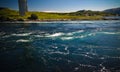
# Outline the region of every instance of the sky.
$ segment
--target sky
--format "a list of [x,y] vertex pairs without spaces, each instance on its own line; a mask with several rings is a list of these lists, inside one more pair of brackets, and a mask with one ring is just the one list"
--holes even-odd
[[[107,9],[120,7],[120,0],[27,0],[28,4],[28,10],[31,11],[41,11],[45,12],[43,11],[48,12],[72,12],[80,10],[86,10],[101,11]],[[0,0],[0,7],[7,7],[13,9],[18,10],[18,0]]]

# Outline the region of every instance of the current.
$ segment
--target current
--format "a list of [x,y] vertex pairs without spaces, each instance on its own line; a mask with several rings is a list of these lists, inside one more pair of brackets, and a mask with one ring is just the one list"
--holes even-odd
[[108,20],[102,21],[104,20],[100,20],[98,21],[61,21],[45,22],[17,23],[1,23],[0,26],[0,72],[120,72],[120,21],[116,20]]

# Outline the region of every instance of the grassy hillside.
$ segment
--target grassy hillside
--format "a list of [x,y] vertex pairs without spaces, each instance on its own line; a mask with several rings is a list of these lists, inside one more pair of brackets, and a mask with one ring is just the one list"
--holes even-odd
[[25,16],[20,16],[18,11],[13,10],[6,8],[0,8],[0,19],[1,19],[5,18],[15,20],[23,19],[27,20],[29,16],[30,18],[31,14],[33,14],[37,15],[39,20],[97,20],[102,19],[103,16],[110,16],[114,15],[114,14],[102,12],[97,11],[83,10],[75,12],[67,13],[52,13],[38,12],[27,12]]

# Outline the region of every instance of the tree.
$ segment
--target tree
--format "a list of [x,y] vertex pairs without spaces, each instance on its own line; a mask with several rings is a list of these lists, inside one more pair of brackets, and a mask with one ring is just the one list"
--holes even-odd
[[35,14],[31,14],[31,17],[27,17],[29,18],[27,19],[34,20],[38,19],[38,16]]

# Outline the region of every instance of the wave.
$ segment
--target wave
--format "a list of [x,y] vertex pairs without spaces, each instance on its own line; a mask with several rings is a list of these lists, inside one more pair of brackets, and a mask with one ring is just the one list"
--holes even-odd
[[79,64],[79,66],[74,68],[74,71],[76,72],[77,71],[82,67],[87,67],[92,68],[96,68],[96,66],[84,64]]
[[63,40],[69,40],[78,39],[76,38],[80,39],[91,36],[94,36],[95,34],[96,33],[83,34],[77,35],[77,36],[73,34],[84,32],[84,30],[79,30],[79,31],[68,33],[63,33],[61,32],[52,34],[38,35],[34,35],[34,37],[42,37],[53,38],[57,38]]
[[60,33],[56,33],[46,36],[47,37],[56,37],[64,35],[64,33],[58,32]]
[[78,31],[67,33],[65,34],[68,35],[73,35],[77,33],[81,33],[85,31],[83,30],[78,30]]
[[34,35],[34,37],[58,37],[63,35],[65,34],[60,32],[58,33],[50,34],[38,35]]
[[86,35],[77,36],[65,37],[61,37],[62,40],[67,40],[80,39],[85,38],[89,36],[95,36],[93,35],[95,34],[91,33]]
[[54,52],[49,52],[49,54],[57,54],[68,55],[69,53],[69,51],[65,52],[56,51]]
[[20,39],[15,42],[30,42],[30,40]]
[[74,37],[61,37],[62,40],[69,40],[74,39]]
[[12,34],[12,36],[28,36],[32,34],[31,31],[30,33],[26,33],[18,34]]
[[86,34],[76,37],[77,38],[84,38],[92,36],[95,36],[95,33],[88,33],[90,34]]
[[56,33],[46,36],[47,37],[53,37],[64,36],[62,35],[66,36],[70,36],[73,35],[77,33],[81,33],[85,31],[84,30],[81,30],[77,31],[68,33],[64,33],[60,32]]
[[91,21],[80,21],[78,22],[83,24],[87,23],[91,23],[91,24],[95,22]]
[[[77,33],[81,33],[85,31],[83,30],[78,30],[78,31],[66,33],[58,32],[59,33],[50,34],[38,35],[33,35],[36,37],[57,37],[64,36],[68,38],[68,39],[72,38],[67,36],[72,36]],[[19,35],[21,35],[20,33]]]
[[6,35],[2,34],[0,34],[5,36],[2,36],[2,38],[7,38],[13,36],[28,36],[32,34],[33,33],[28,33],[16,34],[15,33],[13,34]]
[[12,36],[10,35],[6,35],[4,36],[0,37],[2,38],[8,38]]
[[101,32],[99,33],[106,34],[120,34],[120,32]]
[[40,35],[34,35],[34,37],[44,37],[46,36]]

